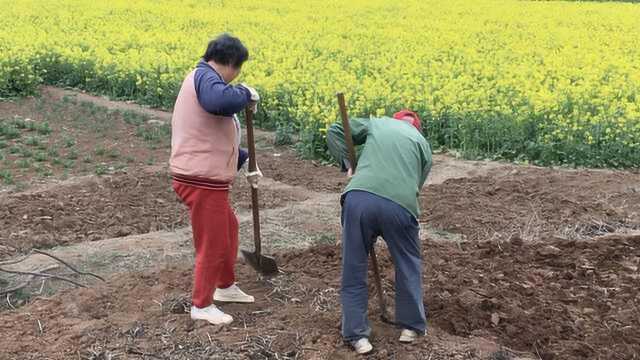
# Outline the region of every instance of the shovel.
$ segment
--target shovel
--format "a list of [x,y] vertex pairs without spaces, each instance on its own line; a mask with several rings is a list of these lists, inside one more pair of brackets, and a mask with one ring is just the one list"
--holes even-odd
[[[343,93],[338,93],[337,96],[341,115],[344,134],[346,144],[349,154],[349,160],[351,165],[352,175],[354,175],[357,167],[357,160],[349,123],[348,116]],[[381,320],[386,323],[395,324],[390,319],[387,313],[386,303],[383,294],[383,292],[377,259],[374,245],[371,249],[370,254],[374,275],[374,279],[377,290],[379,305],[381,313]]]
[[[265,276],[274,275],[278,273],[278,268],[275,259],[261,254],[261,238],[260,233],[259,206],[258,189],[251,186],[252,211],[253,215],[254,245],[255,243],[254,252],[243,250],[241,252],[246,261],[259,273]],[[248,107],[245,111],[245,115],[247,134],[247,138],[249,150],[249,172],[253,172],[257,171],[255,145],[253,129],[253,113]]]

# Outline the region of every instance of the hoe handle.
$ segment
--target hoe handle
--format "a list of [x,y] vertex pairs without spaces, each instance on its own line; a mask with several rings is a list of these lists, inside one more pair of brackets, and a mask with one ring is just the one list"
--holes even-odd
[[357,165],[357,161],[355,149],[351,133],[344,95],[343,93],[338,93],[337,97],[340,110],[342,121],[344,136],[346,144],[348,150],[349,160],[352,173],[354,175]]
[[[349,159],[351,166],[352,175],[354,175],[357,167],[357,162],[355,148],[351,134],[345,100],[343,93],[338,93],[337,97],[341,115],[345,142],[348,149]],[[383,321],[390,322],[390,321],[387,315],[386,304],[384,297],[378,263],[374,244],[371,249],[370,253],[374,275],[374,279],[377,290],[377,295],[379,304],[381,311],[381,317]]]

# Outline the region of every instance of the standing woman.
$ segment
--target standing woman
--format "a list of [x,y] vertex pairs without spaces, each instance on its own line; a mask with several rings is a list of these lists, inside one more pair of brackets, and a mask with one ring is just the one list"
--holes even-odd
[[[235,283],[234,267],[238,250],[238,222],[229,202],[229,191],[236,174],[248,158],[246,150],[239,148],[241,131],[239,122],[235,114],[248,106],[255,111],[259,96],[254,89],[245,85],[229,85],[239,75],[243,64],[248,58],[248,50],[238,38],[223,33],[210,42],[203,57],[194,70],[189,73],[183,83],[175,104],[172,119],[172,141],[170,169],[173,180],[173,188],[180,198],[188,207],[192,226],[195,251],[195,261],[193,279],[191,318],[195,320],[206,320],[213,324],[230,324],[234,319],[214,305],[212,301],[250,303],[254,302],[254,297],[246,294]],[[247,173],[247,179],[252,186],[257,187],[260,173]]]

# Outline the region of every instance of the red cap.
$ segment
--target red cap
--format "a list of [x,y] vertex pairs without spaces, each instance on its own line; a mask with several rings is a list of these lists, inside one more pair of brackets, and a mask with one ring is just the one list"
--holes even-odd
[[403,120],[403,118],[409,117],[412,118],[411,124],[415,127],[420,131],[422,131],[421,126],[421,121],[418,115],[414,112],[410,110],[406,109],[400,111],[395,113],[393,116],[394,119]]

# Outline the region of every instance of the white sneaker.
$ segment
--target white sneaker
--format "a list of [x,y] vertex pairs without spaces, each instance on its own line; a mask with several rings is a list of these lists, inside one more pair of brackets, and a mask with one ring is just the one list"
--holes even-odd
[[414,331],[409,329],[403,329],[400,336],[399,341],[403,343],[410,343],[414,342],[417,338],[418,336],[417,332]]
[[352,341],[352,345],[355,350],[357,354],[362,355],[370,353],[373,349],[373,347],[369,341],[368,338],[362,338],[358,340],[353,342]]
[[233,320],[232,316],[225,314],[213,304],[205,308],[200,308],[193,306],[191,308],[190,315],[193,320],[205,320],[212,324],[217,325],[230,324]]
[[255,301],[254,297],[244,293],[235,283],[229,287],[225,289],[219,288],[215,290],[213,299],[215,301],[224,302],[247,303],[252,303]]

